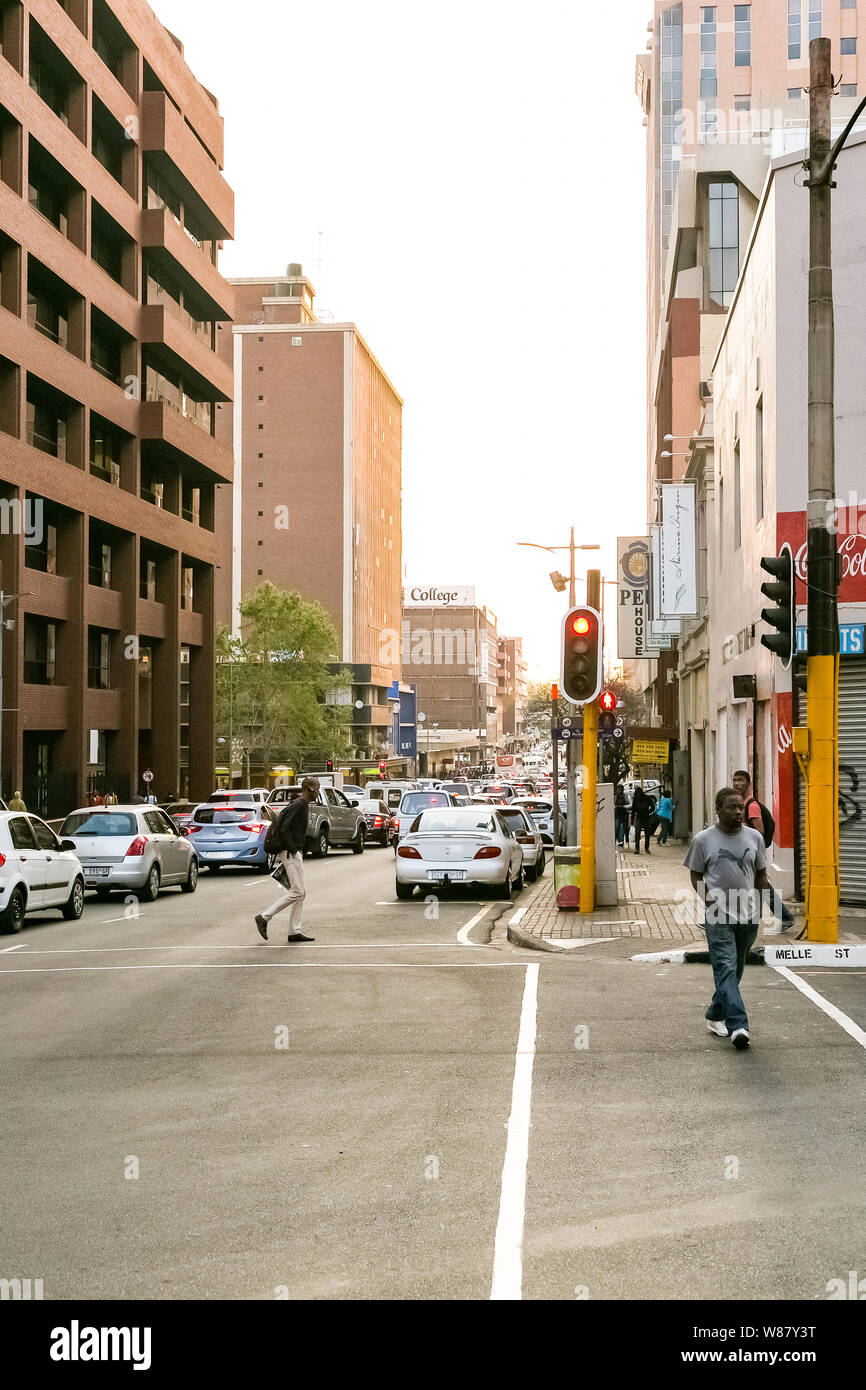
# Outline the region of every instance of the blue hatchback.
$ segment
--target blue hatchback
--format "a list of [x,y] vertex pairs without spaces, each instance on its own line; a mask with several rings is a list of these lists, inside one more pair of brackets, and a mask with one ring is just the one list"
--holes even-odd
[[197,805],[185,832],[194,847],[200,863],[214,873],[227,865],[247,866],[266,873],[272,866],[273,857],[263,848],[268,829],[274,818],[273,812],[265,805],[222,804],[209,802]]

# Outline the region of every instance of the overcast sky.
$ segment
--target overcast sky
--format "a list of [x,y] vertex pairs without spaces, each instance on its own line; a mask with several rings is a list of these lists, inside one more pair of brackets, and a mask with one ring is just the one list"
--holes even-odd
[[[652,0],[570,1],[442,0],[433,8],[407,0],[245,0],[152,0],[159,19],[180,38],[194,73],[218,98],[226,129],[226,176],[236,194],[236,237],[220,258],[224,275],[282,274],[288,261],[301,261],[318,292],[320,306],[356,324],[404,400],[404,568],[408,583],[475,584],[478,599],[497,613],[500,633],[523,635],[532,679],[555,675],[563,604],[546,575],[568,561],[516,546],[522,540],[561,544],[573,521],[578,541],[602,543],[598,565],[613,578],[616,535],[645,532],[645,133],[634,87],[635,55],[645,47]],[[615,652],[615,605],[609,597],[608,647]]]

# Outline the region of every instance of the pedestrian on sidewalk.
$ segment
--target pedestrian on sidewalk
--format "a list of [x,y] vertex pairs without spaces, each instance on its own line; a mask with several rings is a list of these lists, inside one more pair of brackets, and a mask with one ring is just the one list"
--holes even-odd
[[673,803],[669,788],[663,788],[656,809],[656,816],[660,828],[658,838],[658,845],[666,845],[672,826]]
[[632,817],[635,833],[635,854],[640,854],[640,838],[644,836],[646,854],[650,853],[649,844],[652,832],[652,822],[655,800],[646,793],[639,785],[634,791],[632,806]]
[[254,919],[261,938],[268,940],[268,924],[273,917],[284,910],[289,909],[289,933],[287,939],[288,943],[312,941],[316,938],[304,935],[300,928],[305,896],[303,857],[309,821],[309,805],[318,797],[319,785],[318,779],[307,777],[302,781],[300,794],[281,810],[278,822],[278,834],[282,847],[277,857],[289,882],[287,891]]
[[27,812],[26,804],[22,798],[20,790],[15,790],[14,794],[8,805],[9,810],[17,812]]
[[707,1030],[716,1036],[729,1037],[739,1051],[751,1044],[747,1015],[739,987],[749,950],[756,939],[760,914],[761,894],[767,889],[766,850],[762,834],[744,824],[744,804],[742,796],[729,786],[720,790],[716,798],[717,825],[698,832],[693,839],[684,861],[691,873],[691,883],[704,905],[704,922],[715,985],[714,996],[705,1014]]
[[618,847],[623,848],[628,837],[629,817],[629,810],[627,798],[622,784],[618,784],[615,789],[614,810],[616,843]]
[[[751,777],[746,770],[738,770],[733,774],[732,785],[744,800],[744,823],[758,831],[762,836],[766,848],[770,848],[773,844],[775,832],[775,823],[770,811],[751,794]],[[765,929],[768,935],[779,934],[794,924],[794,919],[778,891],[769,887],[769,900],[775,923],[774,927]]]

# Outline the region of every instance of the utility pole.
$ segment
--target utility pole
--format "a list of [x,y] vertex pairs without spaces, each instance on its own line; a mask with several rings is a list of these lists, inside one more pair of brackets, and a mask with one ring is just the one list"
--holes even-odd
[[[595,885],[597,782],[598,703],[597,696],[583,706],[583,768],[580,861],[580,914],[593,912],[595,904]],[[587,606],[601,611],[601,576],[599,570],[590,570],[587,575]],[[599,634],[599,642],[603,644],[603,627]]]
[[[573,847],[577,841],[577,807],[576,784],[577,754],[576,741],[570,738],[566,742],[566,790],[567,794],[566,813],[566,843]],[[574,526],[570,530],[569,608],[576,606],[576,588]],[[586,737],[586,709],[584,709],[584,740]]]
[[559,740],[554,734],[554,726],[558,721],[558,685],[554,682],[551,687],[551,725],[552,747],[553,787],[552,799],[553,803],[553,828],[554,848],[558,847],[560,843],[559,775]]
[[832,268],[832,195],[835,161],[857,115],[832,149],[831,102],[833,88],[830,39],[820,37],[810,43],[810,145],[807,165],[810,211],[809,318],[808,345],[807,668],[808,710],[806,744],[798,749],[806,764],[806,908],[807,940],[833,942],[838,940],[838,684],[839,680],[838,563],[835,533],[829,525],[836,493],[835,468],[835,346]]

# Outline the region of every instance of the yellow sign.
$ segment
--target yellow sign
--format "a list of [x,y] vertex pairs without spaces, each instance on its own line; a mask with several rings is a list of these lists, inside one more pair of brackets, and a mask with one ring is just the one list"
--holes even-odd
[[662,764],[667,763],[669,756],[669,740],[652,741],[648,740],[635,740],[632,745],[631,756],[631,761],[636,764]]

